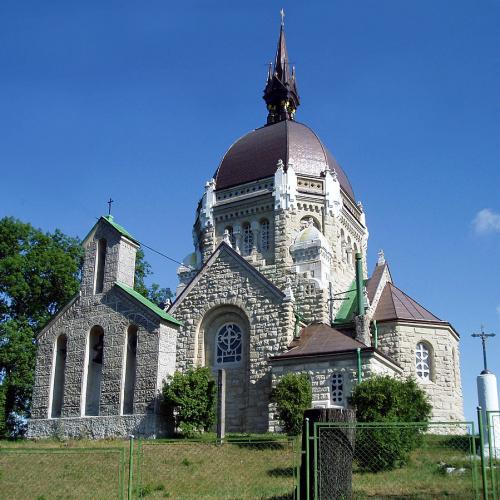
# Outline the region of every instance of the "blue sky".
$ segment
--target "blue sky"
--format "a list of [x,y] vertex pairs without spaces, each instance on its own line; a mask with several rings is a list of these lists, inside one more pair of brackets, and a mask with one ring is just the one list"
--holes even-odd
[[[490,365],[500,376],[500,195],[500,103],[500,5],[498,1],[414,0],[284,2],[266,1],[239,2],[89,1],[84,2],[2,0],[0,7],[0,216],[12,215],[46,230],[58,228],[68,234],[83,237],[99,215],[105,213],[109,196],[116,200],[112,213],[139,240],[179,260],[192,251],[191,230],[197,201],[227,148],[241,135],[265,123],[266,113],[262,96],[267,64],[273,57],[279,29],[279,9],[284,6],[288,47],[291,61],[296,65],[301,104],[296,119],[313,127],[349,175],[357,198],[363,202],[370,232],[368,265],[372,270],[378,250],[383,247],[397,285],[443,319],[449,320],[462,335],[462,371],[467,419],[473,418],[476,402],[475,377],[481,369],[480,343],[469,336],[482,325],[499,336],[490,343]],[[176,285],[176,265],[146,251],[155,272],[154,280],[174,289]]]

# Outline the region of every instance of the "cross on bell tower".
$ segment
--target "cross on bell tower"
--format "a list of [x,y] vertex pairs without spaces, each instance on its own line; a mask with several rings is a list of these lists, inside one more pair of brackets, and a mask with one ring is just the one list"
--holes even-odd
[[110,197],[107,203],[108,205],[108,216],[111,215],[112,203],[115,201]]

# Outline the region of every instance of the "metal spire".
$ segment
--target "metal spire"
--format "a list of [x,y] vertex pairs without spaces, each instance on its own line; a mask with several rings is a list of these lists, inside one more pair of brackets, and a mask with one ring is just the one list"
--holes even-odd
[[481,338],[483,351],[483,355],[484,369],[482,373],[488,373],[487,365],[486,348],[486,341],[488,337],[493,337],[497,334],[493,333],[486,333],[485,334],[483,325],[481,325],[481,333],[476,333],[472,334],[472,337]]
[[290,72],[290,66],[286,44],[284,29],[284,12],[281,8],[281,22],[279,38],[273,67],[269,69],[267,81],[263,96],[269,112],[267,120],[267,125],[286,120],[293,120],[296,110],[300,103],[297,89],[294,69]]

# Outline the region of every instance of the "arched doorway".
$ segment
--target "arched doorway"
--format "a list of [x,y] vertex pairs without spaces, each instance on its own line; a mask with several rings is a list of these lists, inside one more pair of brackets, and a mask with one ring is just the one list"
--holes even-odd
[[223,368],[226,372],[226,432],[246,432],[247,426],[249,371],[249,343],[250,327],[248,319],[244,312],[237,307],[228,305],[215,308],[206,314],[201,324],[200,332],[202,341],[199,349],[198,362],[203,365],[211,368],[217,377],[217,370]]

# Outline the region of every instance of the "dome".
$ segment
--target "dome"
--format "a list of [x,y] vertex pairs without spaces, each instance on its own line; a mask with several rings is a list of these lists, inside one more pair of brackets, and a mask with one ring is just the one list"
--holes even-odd
[[306,246],[313,246],[311,245],[326,247],[324,248],[330,249],[330,245],[324,235],[311,223],[299,232],[295,238],[293,246],[296,248]]
[[350,183],[343,170],[312,130],[305,125],[291,120],[284,120],[277,123],[257,129],[247,134],[234,143],[229,149],[223,158],[214,176],[218,190],[273,176],[279,159],[283,160],[285,165],[292,164],[294,169],[297,174],[309,175],[318,177],[328,168],[336,171],[340,186],[354,202],[355,197]]

